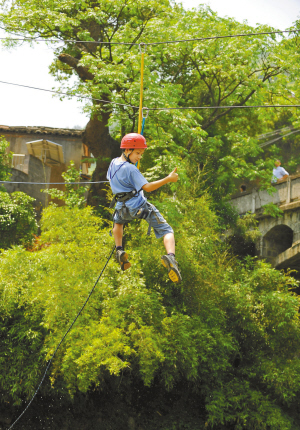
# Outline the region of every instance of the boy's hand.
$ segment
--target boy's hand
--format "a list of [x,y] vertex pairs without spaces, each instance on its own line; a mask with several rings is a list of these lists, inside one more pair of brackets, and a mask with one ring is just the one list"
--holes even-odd
[[168,176],[168,177],[170,180],[170,182],[177,182],[178,180],[178,174],[176,173],[177,171],[177,166]]

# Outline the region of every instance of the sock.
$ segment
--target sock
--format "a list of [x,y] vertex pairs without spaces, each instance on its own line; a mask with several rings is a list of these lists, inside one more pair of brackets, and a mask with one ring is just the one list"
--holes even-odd
[[123,246],[117,246],[116,248],[117,252],[118,250],[123,251],[123,249],[124,251]]
[[175,257],[175,254],[173,253],[168,253],[168,255],[170,255],[174,257]]

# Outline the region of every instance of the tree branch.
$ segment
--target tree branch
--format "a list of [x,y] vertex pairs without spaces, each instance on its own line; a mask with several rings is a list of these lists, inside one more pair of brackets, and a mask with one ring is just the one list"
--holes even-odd
[[75,58],[68,54],[61,54],[57,57],[61,62],[66,64],[75,70],[81,80],[85,81],[94,79],[94,76],[86,67],[79,65],[78,66],[79,60]]

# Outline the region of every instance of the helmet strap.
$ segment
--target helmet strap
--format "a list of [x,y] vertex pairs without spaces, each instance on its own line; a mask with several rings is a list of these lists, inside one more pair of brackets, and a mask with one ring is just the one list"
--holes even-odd
[[123,155],[126,161],[132,164],[135,164],[133,163],[132,163],[129,157],[132,153],[134,151],[131,151],[128,155],[128,157],[125,153],[125,152],[124,150]]

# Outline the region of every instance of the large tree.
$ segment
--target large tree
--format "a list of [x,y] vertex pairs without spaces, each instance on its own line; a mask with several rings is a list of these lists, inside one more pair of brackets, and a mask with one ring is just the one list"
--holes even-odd
[[[0,20],[5,30],[31,37],[47,39],[59,39],[64,43],[55,45],[56,60],[51,66],[51,71],[68,91],[105,101],[93,101],[86,106],[91,118],[85,130],[84,140],[98,161],[93,180],[104,180],[109,159],[117,154],[121,134],[137,130],[140,71],[140,55],[138,43],[146,43],[146,64],[144,82],[144,105],[150,108],[162,108],[157,111],[151,111],[145,133],[151,148],[144,167],[155,167],[150,173],[152,177],[159,176],[168,164],[181,162],[182,170],[190,177],[205,166],[209,185],[213,184],[216,196],[225,195],[232,191],[233,178],[238,177],[259,178],[269,182],[269,173],[262,173],[269,165],[269,159],[261,154],[257,135],[270,130],[281,118],[282,110],[255,109],[251,110],[237,110],[230,107],[203,111],[193,110],[165,111],[165,107],[255,105],[260,104],[295,103],[291,90],[297,94],[296,80],[299,75],[299,60],[295,52],[297,38],[287,38],[271,35],[250,36],[245,38],[219,39],[166,44],[159,42],[275,30],[264,25],[254,28],[227,18],[220,18],[207,7],[201,6],[197,10],[187,11],[181,6],[165,1],[154,0],[145,2],[128,0],[78,1],[39,0],[15,1],[2,0],[3,11]],[[285,111],[286,120],[292,127],[296,118],[293,111]],[[89,202],[94,204],[98,201],[91,198],[99,195],[100,186],[93,186]],[[78,78],[74,85],[69,84],[68,78],[75,74]],[[125,104],[130,106],[110,104],[104,102]],[[149,45],[152,41],[159,44]]]

